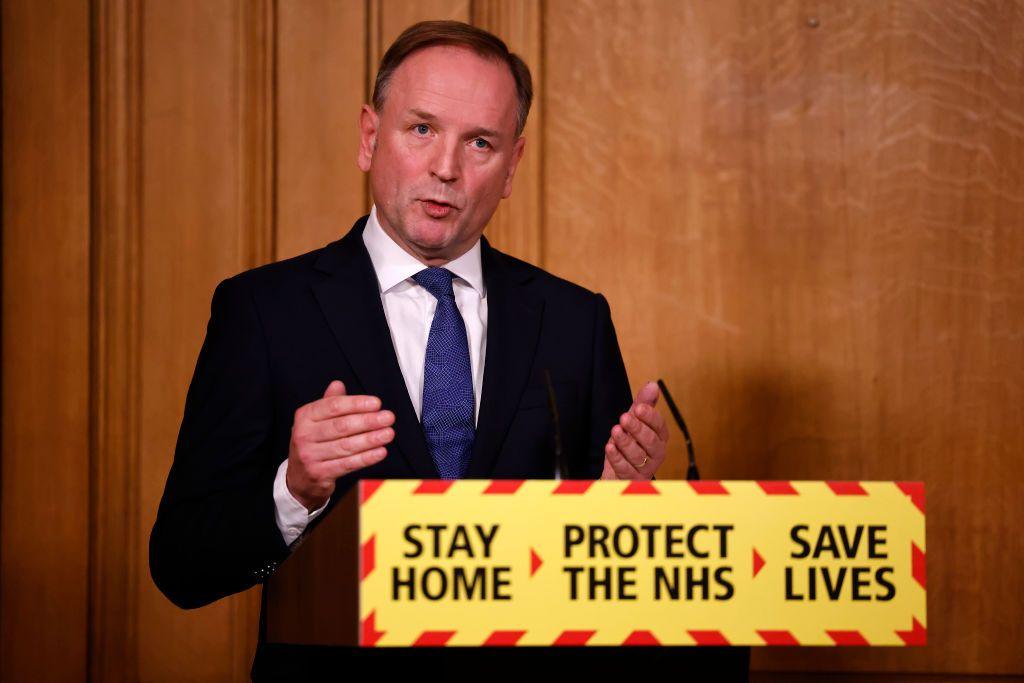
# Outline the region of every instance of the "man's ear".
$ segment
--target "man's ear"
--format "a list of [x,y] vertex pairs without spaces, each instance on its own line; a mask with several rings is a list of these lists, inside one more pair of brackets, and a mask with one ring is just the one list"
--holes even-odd
[[503,200],[511,195],[514,176],[520,161],[524,153],[526,141],[525,137],[521,137],[515,142],[511,157],[511,161],[508,168],[505,184],[502,195]]
[[358,167],[364,172],[369,172],[374,152],[376,148],[379,125],[379,116],[370,105],[364,104],[361,109],[359,122],[360,128],[360,143],[357,161]]

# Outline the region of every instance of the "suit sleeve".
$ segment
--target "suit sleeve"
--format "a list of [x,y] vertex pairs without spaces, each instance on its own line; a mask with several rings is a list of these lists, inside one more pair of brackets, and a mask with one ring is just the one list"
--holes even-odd
[[245,589],[267,577],[288,552],[276,524],[272,482],[281,457],[270,452],[273,406],[266,341],[252,296],[244,282],[234,278],[221,282],[214,292],[207,332],[188,391],[173,460],[150,539],[150,571],[157,586],[174,604],[184,608],[198,607]]
[[627,375],[612,321],[608,302],[602,294],[595,294],[596,306],[593,339],[593,358],[590,396],[588,445],[580,478],[597,479],[602,475],[604,460],[604,447],[610,435],[610,431],[622,413],[627,411],[632,403],[632,396]]

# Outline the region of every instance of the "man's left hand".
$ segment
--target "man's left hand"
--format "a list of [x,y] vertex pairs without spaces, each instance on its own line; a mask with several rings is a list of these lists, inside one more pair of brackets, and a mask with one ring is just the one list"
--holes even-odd
[[651,480],[665,458],[668,438],[668,430],[664,420],[655,405],[660,395],[660,391],[656,382],[648,382],[639,392],[628,412],[620,416],[619,423],[613,426],[610,437],[605,447],[605,461],[601,479],[622,480]]

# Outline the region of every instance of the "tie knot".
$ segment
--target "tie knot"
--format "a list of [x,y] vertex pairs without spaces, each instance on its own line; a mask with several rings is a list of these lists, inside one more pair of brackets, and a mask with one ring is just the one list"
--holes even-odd
[[438,267],[429,267],[413,275],[413,279],[420,285],[429,291],[435,298],[440,299],[445,298],[454,299],[453,283],[454,274],[446,269]]

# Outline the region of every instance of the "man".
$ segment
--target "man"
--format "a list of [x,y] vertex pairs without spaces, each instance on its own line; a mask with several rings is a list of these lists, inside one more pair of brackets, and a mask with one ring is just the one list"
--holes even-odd
[[[369,174],[374,207],[343,239],[305,255],[242,273],[221,283],[214,293],[208,330],[189,390],[173,463],[151,538],[150,559],[153,580],[177,606],[198,607],[267,579],[313,520],[360,478],[551,478],[555,473],[553,412],[548,405],[548,388],[554,389],[568,477],[649,480],[665,458],[668,430],[656,408],[657,384],[646,384],[633,402],[605,298],[494,250],[481,235],[501,199],[507,197],[526,142],[521,136],[533,93],[528,69],[497,37],[457,22],[425,22],[409,28],[384,54],[371,105],[362,107],[358,165]],[[293,670],[292,663],[271,662],[263,643],[254,670]]]

